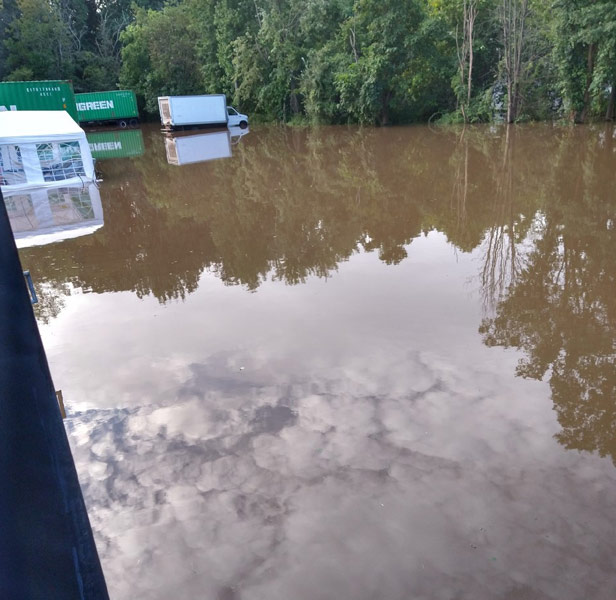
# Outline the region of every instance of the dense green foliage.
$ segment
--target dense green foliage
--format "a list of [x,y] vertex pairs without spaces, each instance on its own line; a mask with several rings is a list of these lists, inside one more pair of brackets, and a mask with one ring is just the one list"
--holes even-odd
[[511,121],[563,117],[579,122],[595,117],[613,118],[616,93],[616,2],[609,0],[247,0],[151,0],[0,0],[0,78],[7,80],[71,78],[77,91],[93,91],[121,86],[136,90],[149,114],[157,114],[157,96],[165,94],[224,93],[243,110],[270,120],[381,124],[419,121],[446,115],[448,120],[484,121],[506,119]]

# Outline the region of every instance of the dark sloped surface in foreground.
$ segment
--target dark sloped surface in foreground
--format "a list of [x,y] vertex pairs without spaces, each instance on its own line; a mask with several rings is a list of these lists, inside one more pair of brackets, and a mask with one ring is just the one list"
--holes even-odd
[[54,387],[32,309],[5,207],[0,193],[0,506],[0,597],[13,600],[35,600],[108,599],[108,594],[68,442],[55,396]]

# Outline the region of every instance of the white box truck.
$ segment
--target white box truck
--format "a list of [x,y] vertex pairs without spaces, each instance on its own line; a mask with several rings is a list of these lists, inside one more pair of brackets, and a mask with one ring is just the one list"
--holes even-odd
[[189,126],[213,126],[217,125],[224,126],[235,126],[246,127],[248,123],[248,117],[240,113],[233,108],[227,106],[225,94],[217,94],[215,95],[173,96],[158,97],[158,101],[161,123],[166,129],[177,129]]

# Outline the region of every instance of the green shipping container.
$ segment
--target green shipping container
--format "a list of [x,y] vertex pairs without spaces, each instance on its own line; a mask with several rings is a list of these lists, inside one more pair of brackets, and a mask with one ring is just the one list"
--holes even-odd
[[75,97],[77,108],[79,122],[124,121],[139,118],[136,99],[134,92],[129,90],[113,90],[111,91],[84,93],[76,94]]
[[66,110],[76,122],[77,120],[77,113],[72,83],[68,81],[58,80],[54,81],[34,81],[0,82],[0,110]]
[[123,158],[139,156],[144,153],[144,144],[141,130],[137,129],[130,130],[99,132],[89,132],[86,134],[93,158],[100,160],[115,158]]

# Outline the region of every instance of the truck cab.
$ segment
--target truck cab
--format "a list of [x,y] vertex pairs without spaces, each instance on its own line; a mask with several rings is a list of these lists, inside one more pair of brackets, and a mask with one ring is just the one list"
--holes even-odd
[[248,126],[248,119],[247,115],[241,114],[234,108],[230,106],[227,106],[228,120],[227,126],[232,127],[238,126],[243,129]]

